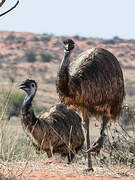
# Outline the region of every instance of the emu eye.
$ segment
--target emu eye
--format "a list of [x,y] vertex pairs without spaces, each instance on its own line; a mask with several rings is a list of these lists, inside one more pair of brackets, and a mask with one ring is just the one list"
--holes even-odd
[[33,82],[31,85],[34,89],[35,86]]

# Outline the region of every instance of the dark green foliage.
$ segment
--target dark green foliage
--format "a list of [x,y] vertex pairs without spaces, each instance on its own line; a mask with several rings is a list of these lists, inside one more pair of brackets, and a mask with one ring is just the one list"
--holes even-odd
[[26,61],[30,62],[34,62],[38,59],[36,59],[36,54],[34,50],[30,49],[25,51],[25,55],[24,55],[26,59]]
[[73,36],[75,40],[82,41],[86,40],[88,38],[84,37],[80,37],[79,35],[74,35],[76,36]]
[[[21,108],[24,98],[24,94],[23,94],[19,92],[12,92],[9,96],[8,104],[6,113],[8,117],[9,121],[11,117],[14,116],[18,116],[20,113]],[[6,92],[6,97],[8,97],[7,94]]]
[[[8,100],[7,111],[6,109],[6,114],[8,118],[9,121],[11,117],[14,116],[19,116],[19,115],[21,111],[22,106],[25,96],[26,95],[19,92],[20,91],[16,91],[11,93],[9,92],[8,94],[8,91],[5,95],[5,98],[9,98]],[[36,115],[37,114],[43,110],[43,108],[39,106],[36,105],[38,104],[34,101],[33,100],[33,104]]]
[[52,36],[46,35],[44,35],[39,37],[35,36],[32,38],[31,37],[31,41],[36,41],[34,42],[41,41],[46,42],[50,41],[51,37]]
[[40,39],[41,41],[46,42],[50,41],[51,37],[52,36],[42,36]]
[[113,39],[109,39],[111,40],[104,40],[103,39],[102,44],[116,44],[117,42]]
[[75,35],[74,38],[76,40],[80,40],[80,36],[79,35]]
[[40,41],[40,38],[39,38],[35,36],[36,37],[31,38],[31,41]]
[[90,45],[95,45],[94,41],[88,41],[87,44]]
[[40,56],[41,61],[44,62],[50,62],[51,61],[53,57],[49,54],[41,53]]
[[47,108],[45,107],[38,106],[36,102],[34,100],[33,102],[33,108],[36,115],[37,113],[37,115],[41,112],[47,110]]
[[53,43],[54,48],[55,47],[59,47],[62,46],[61,42],[57,40],[57,41]]
[[4,40],[9,41],[13,41],[17,38],[15,36],[11,34],[12,35],[6,36],[8,37]]

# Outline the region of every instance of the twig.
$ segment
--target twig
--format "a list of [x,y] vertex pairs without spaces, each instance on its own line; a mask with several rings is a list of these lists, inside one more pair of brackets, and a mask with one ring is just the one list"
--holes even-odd
[[[14,8],[16,8],[16,6],[19,4],[19,0],[16,3],[13,7],[8,10],[7,11],[1,14],[0,14],[0,17],[8,13],[8,12],[12,11]],[[3,0],[4,2],[2,2],[2,6],[4,4],[5,0]],[[1,5],[1,4],[0,4]],[[1,7],[1,6],[0,7]]]
[[131,138],[131,137],[120,124],[118,121],[118,123],[119,125],[126,135],[130,138]]
[[2,7],[2,6],[5,2],[7,0],[2,0],[0,4],[0,7]]

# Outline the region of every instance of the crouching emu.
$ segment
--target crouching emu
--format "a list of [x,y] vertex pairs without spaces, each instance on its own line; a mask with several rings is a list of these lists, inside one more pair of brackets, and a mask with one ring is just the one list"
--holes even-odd
[[[100,48],[93,48],[86,51],[82,53],[70,63],[70,56],[72,51],[74,47],[74,43],[72,39],[68,39],[64,41],[64,56],[62,60],[58,74],[56,86],[61,102],[69,106],[71,105],[75,108],[80,110],[82,114],[84,126],[86,130],[87,147],[88,157],[88,170],[93,170],[91,160],[91,152],[100,152],[101,147],[103,146],[103,142],[105,134],[104,131],[108,121],[111,119],[116,119],[120,115],[122,107],[123,100],[125,95],[124,88],[124,83],[122,71],[119,63],[115,56],[108,51],[104,49]],[[92,116],[102,116],[102,124],[99,138],[93,145],[90,149],[89,126],[89,118]]]
[[21,122],[24,129],[27,134],[31,139],[33,144],[36,148],[37,151],[43,150],[47,152],[48,157],[51,157],[53,153],[61,153],[59,154],[68,156],[68,162],[71,162],[75,154],[82,146],[84,142],[84,138],[83,131],[81,125],[81,119],[79,115],[73,111],[72,110],[68,110],[65,105],[61,104],[57,104],[57,105],[51,108],[49,112],[42,112],[36,117],[33,110],[32,105],[32,101],[36,93],[37,89],[37,83],[33,80],[26,79],[20,86],[20,89],[24,90],[27,94],[24,100],[22,107],[22,117]]

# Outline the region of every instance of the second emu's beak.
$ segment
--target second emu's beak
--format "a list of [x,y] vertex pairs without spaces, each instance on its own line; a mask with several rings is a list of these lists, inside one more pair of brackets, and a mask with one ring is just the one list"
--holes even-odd
[[23,83],[19,85],[19,89],[23,89],[27,87],[26,86],[25,83]]
[[25,91],[25,92],[29,94],[30,93],[30,89],[27,85],[26,83],[23,83],[19,85],[19,89],[21,89]]

